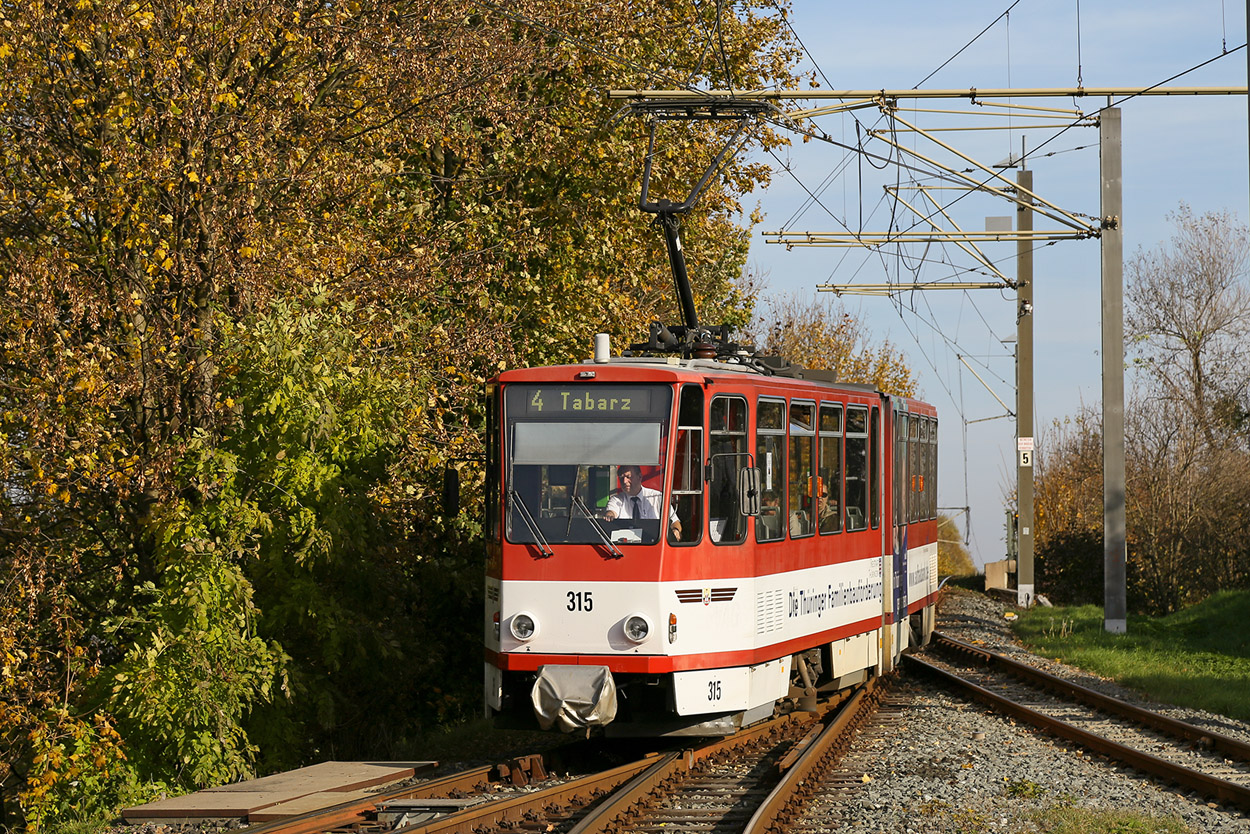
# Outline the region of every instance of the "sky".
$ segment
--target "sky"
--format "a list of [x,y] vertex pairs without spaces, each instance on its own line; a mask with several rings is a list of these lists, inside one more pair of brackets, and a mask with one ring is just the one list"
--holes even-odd
[[[1099,3],[965,0],[957,4],[891,0],[866,5],[795,0],[789,20],[828,89],[1074,88],[1083,87],[1245,86],[1247,67],[1245,4],[1207,0],[1179,3],[1103,0]],[[1016,299],[1013,290],[916,292],[895,298],[843,296],[844,308],[865,323],[876,340],[889,339],[919,376],[921,395],[940,410],[939,505],[944,508],[970,507],[969,548],[978,566],[1005,557],[1004,514],[1016,474],[1016,426],[996,397],[1014,409]],[[766,232],[885,231],[900,209],[884,198],[883,187],[920,178],[890,165],[881,171],[829,142],[798,142],[762,159],[778,169],[768,189],[752,195],[764,216],[752,239],[749,261],[765,277],[767,293],[816,294],[817,284],[898,281],[990,280],[991,276],[964,273],[972,259],[950,246],[909,249],[902,258],[852,250],[782,246],[767,242]],[[1138,97],[1122,103],[1124,257],[1157,248],[1172,236],[1171,217],[1183,203],[1195,214],[1229,211],[1244,225],[1250,212],[1246,100],[1245,96]],[[1100,243],[1095,239],[1059,242],[1035,249],[1035,435],[1041,448],[1055,424],[1101,404]],[[943,132],[940,139],[977,160],[992,165],[1025,147],[1037,194],[1069,212],[1099,217],[1099,130],[1089,127],[1060,131],[1013,114],[1008,130]],[[1014,207],[1001,198],[976,193],[950,207],[951,217],[965,230],[984,230],[986,217],[1014,216]],[[900,115],[923,126],[1007,124],[1006,120],[908,112],[916,104],[904,101]],[[856,145],[856,117],[830,114],[813,120],[821,132],[846,145]],[[1107,101],[1106,99],[1012,99],[1013,103],[1093,112]],[[1015,277],[1015,242],[982,244],[983,250],[1008,277]],[[926,139],[900,136],[905,145],[930,156],[938,151]],[[859,130],[882,125],[876,109],[858,112]],[[920,107],[968,110],[968,106],[945,100]],[[889,157],[887,145],[870,139],[865,150]],[[1056,222],[1038,217],[1034,228],[1058,228]],[[829,102],[793,102],[785,110]],[[1210,60],[1204,68],[1168,80]]]

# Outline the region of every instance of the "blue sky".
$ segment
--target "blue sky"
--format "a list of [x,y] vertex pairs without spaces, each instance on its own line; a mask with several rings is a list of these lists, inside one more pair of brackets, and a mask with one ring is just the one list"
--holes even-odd
[[[1170,82],[1169,86],[1245,86],[1246,38],[1245,5],[1209,0],[1185,3],[1087,2],[1079,4],[1020,0],[1008,14],[921,86],[925,89],[1076,87],[1078,75],[1086,88],[1151,86],[1230,51],[1206,67]],[[897,300],[846,296],[842,303],[880,338],[889,338],[920,374],[922,393],[942,414],[939,501],[942,507],[972,506],[972,553],[978,564],[1004,557],[1003,510],[1015,478],[1015,426],[1000,406],[956,356],[962,353],[1001,398],[1014,407],[1014,366],[1009,339],[1015,339],[1015,295],[982,290],[917,294]],[[1172,235],[1168,217],[1183,201],[1196,213],[1229,210],[1244,224],[1250,211],[1246,98],[1209,97],[1139,98],[1123,103],[1124,254],[1155,247]],[[816,293],[816,284],[897,281],[899,261],[854,250],[786,248],[765,242],[764,231],[837,231],[844,224],[867,231],[885,231],[891,211],[881,185],[898,181],[897,168],[881,172],[854,159],[820,191],[820,204],[794,214],[844,161],[846,151],[820,142],[797,143],[777,155],[795,174],[777,173],[769,190],[754,195],[765,216],[752,242],[750,261],[767,275],[768,292]],[[919,84],[1012,5],[1010,1],[948,3],[887,1],[858,5],[796,0],[789,19],[833,89],[909,89]],[[1036,436],[1041,440],[1052,423],[1101,402],[1099,242],[1063,241],[1035,251]],[[1044,147],[1054,155],[1030,158],[1037,193],[1066,210],[1099,215],[1098,131],[1084,128],[1068,131]],[[1025,146],[1032,150],[1055,132],[1012,118],[1012,131],[940,134],[943,140],[989,164]],[[950,212],[965,230],[983,230],[985,217],[1015,214],[1005,200],[979,195],[962,200]],[[855,144],[856,123],[847,115],[818,118],[818,127],[838,141]],[[927,264],[917,274],[921,281],[949,278],[970,260],[950,252],[951,265]],[[1014,276],[1014,242],[983,246],[1008,276]],[[1106,101],[1087,98],[1015,101],[1093,111]],[[931,126],[948,117],[907,114],[903,117]],[[863,127],[879,123],[873,110],[858,115]],[[912,146],[928,154],[933,147],[915,139]],[[867,148],[884,156],[889,151],[879,142]],[[1054,222],[1038,218],[1036,228],[1055,228]],[[952,109],[953,102],[924,105]]]

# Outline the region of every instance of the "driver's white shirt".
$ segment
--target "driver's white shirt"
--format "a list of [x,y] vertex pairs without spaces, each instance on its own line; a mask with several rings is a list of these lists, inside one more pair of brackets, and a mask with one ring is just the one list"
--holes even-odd
[[[609,499],[606,510],[614,514],[616,518],[627,519],[633,518],[633,498],[638,498],[639,518],[644,519],[659,519],[663,497],[661,491],[643,486],[637,494],[632,496],[627,495],[623,490],[617,490]],[[670,508],[670,523],[678,520],[676,511]]]

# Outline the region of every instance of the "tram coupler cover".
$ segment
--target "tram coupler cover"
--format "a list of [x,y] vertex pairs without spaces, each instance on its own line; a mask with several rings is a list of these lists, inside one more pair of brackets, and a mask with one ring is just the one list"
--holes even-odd
[[542,730],[556,729],[566,733],[581,731],[591,727],[607,725],[615,719],[617,711],[617,698],[615,682],[607,666],[582,666],[544,665],[540,670],[530,693],[536,718]]

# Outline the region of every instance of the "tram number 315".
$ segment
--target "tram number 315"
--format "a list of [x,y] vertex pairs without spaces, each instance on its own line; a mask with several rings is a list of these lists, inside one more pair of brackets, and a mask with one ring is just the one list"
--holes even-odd
[[709,702],[718,701],[722,698],[722,692],[721,681],[718,680],[708,681],[708,698]]
[[566,594],[567,602],[566,609],[571,612],[591,612],[593,609],[592,591],[581,592],[569,591]]

